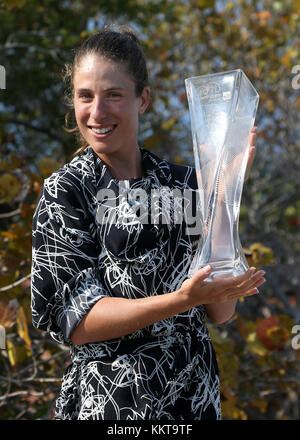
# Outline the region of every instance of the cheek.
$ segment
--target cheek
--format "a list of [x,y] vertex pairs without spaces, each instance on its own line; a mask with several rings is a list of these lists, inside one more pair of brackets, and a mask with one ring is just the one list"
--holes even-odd
[[89,114],[88,107],[79,103],[74,103],[74,107],[76,120],[78,125],[86,120],[89,116]]
[[138,113],[138,109],[136,106],[130,105],[126,104],[128,105],[121,105],[118,110],[119,115],[123,115],[123,119],[126,120],[126,123],[132,125],[136,125],[138,121],[139,114]]

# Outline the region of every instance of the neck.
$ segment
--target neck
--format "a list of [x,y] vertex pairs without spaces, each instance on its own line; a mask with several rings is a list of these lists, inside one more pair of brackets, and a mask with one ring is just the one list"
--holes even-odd
[[99,154],[100,158],[106,163],[111,174],[118,180],[127,180],[131,178],[136,178],[146,176],[146,174],[142,166],[142,155],[138,146],[135,151],[132,155],[124,154],[121,158],[120,156],[106,155]]

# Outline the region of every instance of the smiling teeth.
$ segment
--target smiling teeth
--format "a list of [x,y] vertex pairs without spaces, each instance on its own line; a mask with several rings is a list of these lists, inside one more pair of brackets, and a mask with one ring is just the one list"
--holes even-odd
[[93,128],[91,129],[95,132],[99,134],[105,134],[113,130],[114,127],[112,126],[113,127],[100,129]]

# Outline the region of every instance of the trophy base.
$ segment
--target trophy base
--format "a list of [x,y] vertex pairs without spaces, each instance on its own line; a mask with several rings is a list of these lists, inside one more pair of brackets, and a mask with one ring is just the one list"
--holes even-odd
[[207,265],[211,266],[212,270],[209,276],[204,281],[213,281],[217,279],[224,278],[229,278],[241,275],[248,270],[248,264],[240,260],[236,261],[228,261],[223,261],[211,261],[204,264],[200,264],[196,267],[191,268],[189,272],[189,279],[199,270]]

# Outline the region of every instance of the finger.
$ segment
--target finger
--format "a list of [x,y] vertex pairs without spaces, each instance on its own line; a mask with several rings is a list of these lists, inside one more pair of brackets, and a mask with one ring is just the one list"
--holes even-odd
[[257,139],[257,135],[256,132],[252,132],[250,135],[249,142],[250,146],[256,146]]
[[251,147],[256,147],[257,139],[257,128],[256,126],[251,129],[249,140],[250,150],[250,154],[254,154],[255,150],[254,149],[252,153],[251,151]]
[[254,288],[252,289],[248,289],[250,290],[246,292],[243,296],[250,296],[256,294],[260,293],[259,292],[258,288]]
[[253,144],[251,147],[250,145],[248,156],[247,166],[249,167],[249,163],[253,164],[252,163],[256,154],[256,148]]
[[194,276],[192,278],[193,282],[198,283],[205,280],[210,274],[212,270],[211,266],[209,265],[207,265],[196,272]]
[[255,127],[254,126],[250,132],[250,139],[253,138],[257,138],[257,131]]
[[245,299],[243,298],[247,297],[259,294],[259,290],[257,288],[253,288],[243,295],[241,295],[233,299]]
[[260,280],[264,279],[263,276],[265,275],[265,271],[261,270],[253,274],[250,279],[242,283],[237,287],[239,288],[243,288],[252,287],[256,286],[256,285]]
[[[256,152],[256,145],[255,147],[256,140],[251,140],[250,138],[250,144],[248,156],[247,167],[246,165],[245,179],[243,180],[247,181],[249,177],[251,168],[255,158]],[[254,141],[254,145],[251,145],[253,143]]]
[[253,280],[251,279],[237,286],[232,287],[225,290],[225,294],[232,295],[242,294],[252,288],[256,287],[255,282],[251,281]]
[[256,153],[256,147],[254,146],[250,146],[248,156],[247,166],[246,169],[247,167],[247,172],[249,172],[254,160]]
[[242,287],[238,287],[233,289],[227,293],[228,300],[238,298],[242,296],[246,296],[248,295],[250,291],[255,292],[259,286],[265,283],[266,282],[265,278],[261,277],[262,278],[257,279],[254,284],[247,283],[247,284]]
[[242,289],[246,290],[249,288],[257,287],[258,284],[262,282],[261,281],[266,280],[263,277],[265,273],[263,270],[260,270],[252,275],[251,278],[237,286],[236,285],[236,289]]
[[228,295],[227,301],[230,300],[235,300],[240,299],[257,294],[259,293],[259,290],[256,288],[252,288],[254,289],[250,289],[246,292],[242,294],[233,294],[229,296]]
[[254,273],[256,269],[255,267],[250,267],[244,274],[224,279],[225,278],[215,280],[216,285],[220,285],[219,284],[223,285],[225,290],[232,288],[239,285],[244,282],[251,278],[251,277]]
[[256,146],[257,140],[257,127],[253,127],[253,128],[250,133],[249,140],[249,145],[252,146]]
[[230,296],[233,295],[242,295],[246,294],[249,290],[254,289],[266,282],[265,278],[261,277],[260,278],[253,280],[255,281],[249,280],[248,282],[236,287],[231,289],[227,289],[226,293]]

